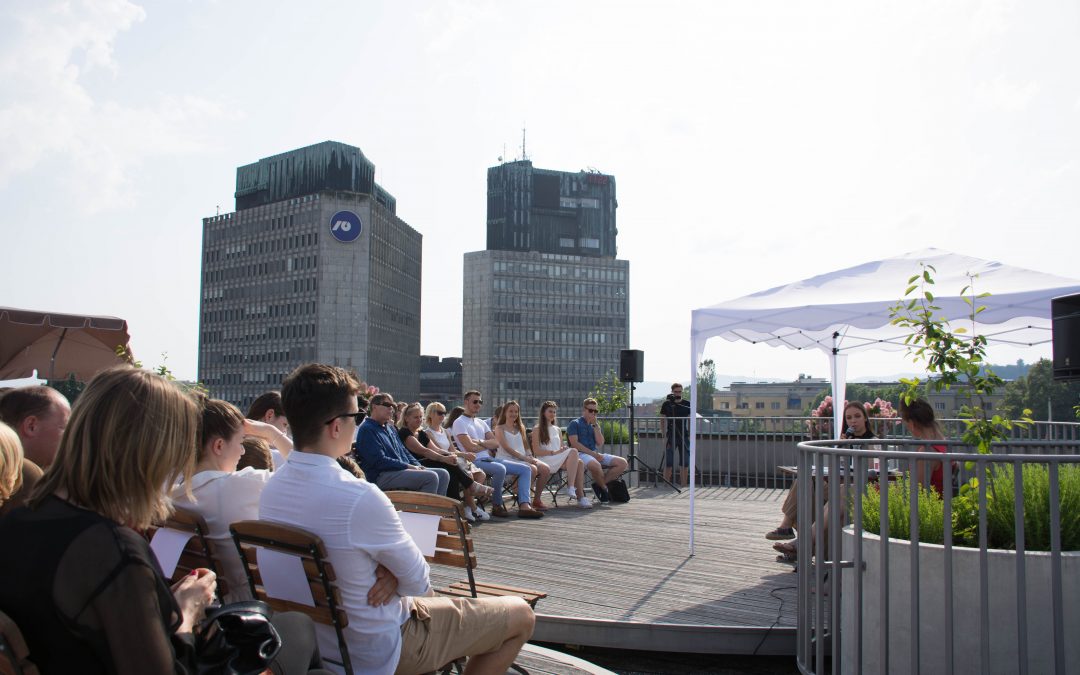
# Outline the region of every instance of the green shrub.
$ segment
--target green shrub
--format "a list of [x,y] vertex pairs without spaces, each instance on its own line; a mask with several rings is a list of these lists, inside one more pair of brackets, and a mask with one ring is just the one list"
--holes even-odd
[[610,445],[621,444],[629,444],[630,436],[628,426],[624,423],[613,420],[600,420],[600,428],[605,440],[605,443]]
[[[987,470],[987,539],[989,548],[1011,550],[1016,548],[1014,505],[1014,470],[1012,465],[1004,464]],[[1050,551],[1050,526],[1049,471],[1047,466],[1026,464],[1022,472],[1024,507],[1024,541],[1026,550]],[[1059,465],[1059,507],[1062,551],[1080,551],[1080,465]],[[978,500],[978,483],[973,478],[953,501],[953,543],[959,546],[977,547],[979,543]],[[943,544],[944,505],[942,498],[933,490],[920,486],[918,499],[920,542]],[[888,492],[888,520],[890,538],[910,539],[910,485],[906,476],[890,485]],[[880,535],[880,496],[875,486],[869,486],[863,498],[863,530]]]
[[[919,541],[928,543],[943,544],[943,529],[944,507],[942,499],[934,490],[919,485],[918,489],[919,531]],[[910,500],[910,482],[905,476],[889,485],[887,497],[888,501],[888,512],[887,519],[890,538],[911,539],[910,522],[911,505]],[[876,485],[869,486],[863,497],[863,530],[880,535],[880,494]]]

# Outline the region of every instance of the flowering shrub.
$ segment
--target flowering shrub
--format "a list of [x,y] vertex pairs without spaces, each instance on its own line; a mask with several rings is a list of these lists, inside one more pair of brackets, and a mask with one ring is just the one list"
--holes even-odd
[[[834,412],[832,395],[828,395],[822,401],[810,414],[812,419],[807,422],[808,430],[812,438],[832,438],[832,420]],[[873,402],[864,402],[863,404],[868,420],[880,418],[897,419],[898,414],[891,402],[877,397]],[[876,435],[883,437],[885,429],[889,424],[888,422],[879,422],[875,425],[871,423]],[[845,408],[849,403],[846,399],[844,403]]]

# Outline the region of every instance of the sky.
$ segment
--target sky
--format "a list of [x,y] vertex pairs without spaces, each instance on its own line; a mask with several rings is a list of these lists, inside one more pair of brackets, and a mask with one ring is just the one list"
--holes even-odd
[[[128,320],[134,353],[149,366],[165,362],[179,378],[196,377],[201,218],[234,210],[235,167],[326,139],[357,145],[376,166],[376,180],[397,198],[398,215],[423,234],[422,353],[461,355],[462,255],[485,246],[486,168],[520,154],[524,126],[527,154],[538,167],[574,171],[591,167],[617,176],[619,257],[630,261],[630,347],[644,350],[646,380],[688,379],[690,310],[848,266],[930,246],[1071,278],[1080,277],[1080,9],[1076,2],[587,2],[364,2],[5,0],[0,6],[0,262],[6,273],[0,306],[118,316]],[[712,340],[705,350],[720,372],[763,378],[828,375],[824,355]],[[868,353],[848,361],[849,378],[913,371],[903,355]],[[1046,347],[990,354],[1001,363],[1050,355]]]

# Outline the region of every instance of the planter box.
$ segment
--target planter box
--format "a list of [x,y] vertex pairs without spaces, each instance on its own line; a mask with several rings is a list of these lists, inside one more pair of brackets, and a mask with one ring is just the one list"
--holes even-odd
[[[981,627],[979,549],[952,547],[953,579],[953,672],[957,674],[1010,673],[1019,672],[1018,655],[1015,551],[988,550],[989,600],[989,664],[981,664]],[[881,669],[879,648],[882,629],[880,601],[882,544],[879,536],[863,532],[862,555],[867,567],[863,573],[862,621],[863,655],[861,667],[855,663],[857,632],[853,570],[845,570],[842,585],[842,673],[879,673]],[[945,673],[948,655],[945,651],[944,546],[919,544],[919,664],[921,673]],[[1030,552],[1025,554],[1028,673],[1054,673],[1054,656],[1050,558],[1049,552]],[[888,657],[890,673],[905,674],[914,672],[911,661],[911,542],[902,540],[888,541],[889,589]],[[1066,673],[1080,673],[1080,552],[1064,552],[1061,557]],[[843,560],[853,560],[855,536],[850,525],[842,531]]]

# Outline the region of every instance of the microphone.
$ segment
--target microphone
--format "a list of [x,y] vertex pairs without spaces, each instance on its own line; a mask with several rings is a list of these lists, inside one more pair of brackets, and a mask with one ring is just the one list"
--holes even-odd
[[853,427],[849,426],[845,431],[845,436],[848,438],[854,438],[854,431]]

